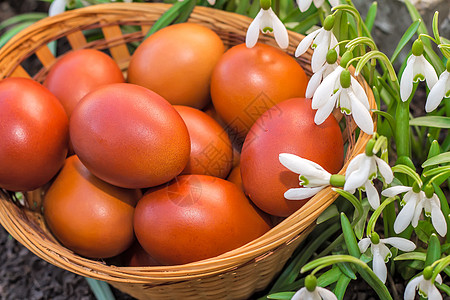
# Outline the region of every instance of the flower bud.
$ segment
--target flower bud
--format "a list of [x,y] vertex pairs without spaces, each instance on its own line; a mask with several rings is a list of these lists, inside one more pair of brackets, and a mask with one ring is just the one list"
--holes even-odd
[[263,10],[268,10],[271,6],[271,0],[260,0],[260,5]]
[[423,42],[420,40],[418,39],[413,43],[412,50],[413,55],[418,56],[422,55],[424,51],[424,49]]
[[305,279],[305,286],[308,291],[313,292],[316,288],[317,284],[317,280],[315,276],[313,275],[307,275]]
[[336,50],[332,49],[331,49],[327,52],[326,59],[327,63],[330,64],[334,64],[337,60],[337,54]]
[[343,89],[344,88],[349,88],[351,84],[351,76],[349,71],[347,70],[343,70],[340,75],[340,83]]
[[433,268],[431,266],[427,266],[423,271],[423,275],[425,280],[430,280],[432,277],[433,272]]
[[424,189],[425,194],[427,198],[432,198],[435,191],[434,192],[434,188],[431,184],[427,184]]
[[421,188],[417,182],[414,182],[412,188],[414,193],[419,193],[421,189]]
[[340,65],[341,67],[346,68],[348,63],[352,58],[353,60],[353,53],[350,51],[348,51],[344,53],[341,58]]
[[380,240],[380,238],[379,236],[376,232],[372,232],[371,236],[370,237],[371,242],[376,245],[377,244],[379,244]]
[[335,20],[335,19],[334,15],[330,15],[326,17],[323,24],[323,28],[327,31],[329,31],[333,28]]

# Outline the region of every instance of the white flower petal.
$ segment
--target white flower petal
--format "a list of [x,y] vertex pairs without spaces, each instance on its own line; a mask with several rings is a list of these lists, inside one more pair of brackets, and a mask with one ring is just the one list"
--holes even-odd
[[360,164],[362,164],[367,158],[367,157],[364,152],[354,157],[350,162],[347,168],[346,174],[346,178],[350,173],[352,173],[358,169]]
[[312,107],[313,109],[317,109],[325,104],[330,98],[334,93],[334,91],[336,83],[339,79],[340,75],[344,69],[340,66],[338,66],[334,71],[325,78],[324,79],[315,92],[312,101]]
[[314,119],[315,124],[319,125],[323,123],[329,116],[332,112],[335,106],[336,101],[339,96],[341,91],[338,91],[337,93],[333,95],[329,98],[328,102],[324,103],[316,112]]
[[312,98],[317,88],[320,84],[322,80],[324,73],[327,67],[327,65],[324,65],[321,69],[312,75],[308,83],[307,88],[305,93],[305,97],[308,98]]
[[440,283],[438,284],[442,284],[442,278],[440,274],[439,273],[436,277],[435,282]]
[[216,0],[207,0],[208,2],[211,6],[215,5]]
[[442,300],[443,298],[437,287],[434,285],[430,285],[429,289],[428,290],[428,294],[427,292],[428,299],[433,300]]
[[65,10],[67,1],[65,0],[54,0],[50,5],[48,14],[49,16],[53,16],[64,12]]
[[339,5],[339,0],[329,0],[330,3],[333,7]]
[[[430,199],[432,207],[431,212],[431,217],[432,223],[437,233],[443,237],[446,235],[447,231],[447,226],[445,218],[440,206],[439,200],[436,194],[434,194],[432,198],[435,198],[434,201]],[[438,206],[436,203],[436,199],[439,204]]]
[[286,49],[289,45],[289,38],[287,30],[285,26],[272,10],[272,8],[269,8],[269,12],[272,18],[272,25],[275,39],[277,43],[281,49]]
[[324,1],[325,0],[313,0],[315,7],[319,8],[319,7],[323,5]]
[[358,243],[358,246],[360,250],[361,254],[365,253],[367,250],[369,246],[370,244],[371,246],[371,241],[369,237],[361,239]]
[[322,287],[317,286],[316,289],[321,297],[322,299],[327,300],[337,300],[337,299],[336,295],[332,292]]
[[351,88],[355,94],[357,98],[367,109],[368,111],[370,108],[370,106],[367,95],[360,83],[352,76],[351,77]]
[[382,282],[385,283],[387,278],[387,269],[385,263],[385,261],[380,252],[378,245],[372,245],[373,261],[372,260],[373,271]]
[[323,30],[325,30],[322,28],[320,28],[314,31],[309,34],[304,38],[302,40],[299,44],[297,48],[295,53],[295,57],[299,57],[300,56],[306,52],[313,42],[316,36]]
[[312,0],[297,0],[297,4],[301,12],[304,12],[309,9],[310,5],[311,7]]
[[317,72],[325,63],[326,61],[326,57],[329,50],[331,32],[329,31],[323,30],[323,31],[319,33],[314,42],[317,46],[314,50],[311,60],[311,67],[313,72]]
[[310,177],[314,178],[316,177],[324,180],[328,180],[325,184],[329,184],[329,180],[330,174],[322,167],[318,164],[312,161],[305,159],[293,154],[285,153],[281,153],[279,156],[279,160],[281,164],[287,168],[295,173],[305,176],[309,179]]
[[287,191],[284,193],[284,197],[289,200],[301,200],[309,198],[313,196],[318,193],[318,192],[324,188],[324,186],[320,187],[316,187],[312,188],[305,187],[301,188],[292,188]]
[[[420,216],[421,215],[424,204],[424,202],[421,198],[420,200],[418,200],[414,213],[413,218],[411,223],[414,228],[417,227]],[[422,193],[423,193],[423,191],[419,192]],[[424,194],[423,197],[425,197]],[[421,196],[422,198],[422,195]]]
[[427,61],[423,55],[417,57],[417,62],[420,67],[421,71],[421,73],[425,78],[428,88],[430,89],[435,85],[438,80],[438,78],[435,70],[431,64]]
[[263,10],[261,9],[257,16],[255,18],[250,25],[247,31],[246,36],[246,44],[247,48],[251,48],[255,46],[257,42],[259,35],[260,28],[262,15],[263,14]]
[[397,234],[403,232],[408,226],[412,221],[414,214],[417,202],[415,200],[411,200],[406,203],[406,204],[399,213],[394,223],[394,230]]
[[382,242],[386,244],[389,244],[398,249],[406,252],[413,251],[416,247],[416,245],[411,241],[404,238],[396,237],[388,237],[390,238],[380,239],[380,242]]
[[420,282],[424,280],[424,279],[423,275],[420,275],[420,276],[413,278],[407,285],[405,289],[404,296],[404,300],[414,300],[415,298],[416,290]]
[[374,128],[372,118],[369,112],[365,106],[357,99],[353,92],[350,92],[349,94],[351,102],[352,110],[352,115],[355,122],[361,130],[370,135],[373,134]]
[[349,96],[350,89],[348,88],[341,88],[341,94],[339,97],[339,107],[341,108],[341,112],[345,113],[346,114],[351,114],[351,108],[352,110],[351,103],[350,94]]
[[385,189],[381,192],[382,195],[386,197],[393,197],[401,193],[407,192],[413,189],[411,188],[413,187],[403,186],[402,186],[398,185],[400,186],[395,186]]
[[295,293],[291,299],[292,300],[303,300],[304,298],[305,293],[306,289],[306,287],[304,287],[302,288]]
[[365,188],[368,200],[369,203],[374,210],[378,208],[380,205],[380,200],[379,195],[377,190],[370,181],[367,181],[364,186],[365,186]]
[[411,55],[407,60],[407,64],[403,72],[400,82],[400,88],[401,100],[404,102],[408,100],[411,94],[413,86],[414,72],[414,64],[416,60],[416,56],[415,55]]
[[387,162],[386,162],[382,159],[374,155],[375,160],[379,171],[382,176],[387,184],[390,184],[393,180],[394,177],[393,172],[391,168],[388,164]]
[[449,72],[445,70],[440,76],[438,81],[433,87],[430,91],[428,96],[426,102],[425,108],[426,112],[430,112],[434,110],[438,107],[442,100],[445,96],[446,92],[446,88],[450,79],[450,74]]

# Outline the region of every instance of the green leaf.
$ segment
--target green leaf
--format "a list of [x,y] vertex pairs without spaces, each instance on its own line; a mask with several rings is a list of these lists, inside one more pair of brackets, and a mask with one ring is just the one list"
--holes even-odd
[[449,129],[450,127],[450,117],[442,116],[423,116],[425,117],[420,117],[414,118],[410,120],[410,125],[413,126],[420,126],[433,127],[445,129]]
[[441,257],[441,252],[440,243],[439,239],[435,233],[431,234],[430,238],[428,242],[428,246],[427,250],[425,263],[425,267],[430,265]]
[[369,202],[368,204],[367,198],[365,198],[362,203],[363,209],[363,214],[359,220],[355,223],[354,227],[354,231],[356,236],[359,240],[363,238],[364,234],[365,225],[367,220],[368,215],[371,208]]
[[157,31],[169,25],[173,22],[185,11],[191,9],[192,4],[193,2],[195,6],[195,0],[187,0],[179,2],[180,1],[178,1],[163,14],[153,25],[147,34],[145,38],[145,39]]
[[407,44],[410,40],[416,33],[418,29],[422,22],[419,18],[413,22],[406,31],[403,35],[398,44],[393,54],[390,59],[391,63],[394,63],[401,51]]
[[334,283],[339,279],[342,274],[341,270],[337,267],[334,267],[322,274],[317,278],[317,285],[321,287],[325,287],[330,285]]
[[340,195],[342,196],[350,202],[355,208],[355,213],[357,217],[356,216],[355,222],[360,219],[364,212],[363,207],[360,201],[352,194],[348,192],[338,188],[332,188],[332,190],[336,192]]
[[442,153],[431,158],[426,160],[422,165],[422,169],[423,168],[430,166],[441,164],[450,163],[450,152],[444,152],[446,153]]
[[321,215],[317,218],[316,224],[320,224],[328,220],[339,216],[339,212],[336,205],[334,204],[332,204],[323,211]]
[[246,15],[247,12],[250,6],[250,2],[248,1],[238,1],[238,4],[236,9],[235,12],[239,14]]
[[433,17],[432,24],[432,28],[434,36],[435,39],[437,44],[440,44],[441,42],[439,34],[439,28],[438,17],[439,13],[440,12],[436,11]]
[[415,228],[414,229],[415,232],[417,236],[422,242],[427,243],[430,238],[431,234],[434,232],[434,228],[432,224],[430,222],[422,220],[419,220],[418,226]]
[[439,289],[444,292],[449,296],[450,296],[450,287],[447,285],[443,283],[444,284],[435,283],[435,286]]
[[44,18],[48,16],[46,13],[26,13],[18,15],[12,17],[5,20],[0,23],[0,31],[3,30],[8,27],[19,23],[30,22],[35,22]]
[[115,298],[112,292],[108,283],[90,278],[85,277],[97,300],[114,300]]
[[292,298],[295,293],[296,292],[281,292],[277,293],[271,294],[267,296],[267,299],[273,299],[286,300],[290,300]]
[[344,236],[345,243],[348,249],[349,254],[357,258],[359,258],[361,254],[359,249],[353,229],[348,219],[344,213],[341,213],[341,225]]
[[348,277],[354,280],[358,279],[357,278],[355,272],[351,269],[351,265],[350,265],[347,263],[338,263],[336,264],[343,274],[344,274]]
[[35,23],[34,21],[29,21],[20,24],[10,29],[4,34],[0,37],[0,48],[4,46],[11,38],[27,27]]
[[300,22],[293,28],[291,29],[294,31],[299,33],[304,34],[313,26],[315,25],[320,21],[319,14],[317,11],[316,13],[315,13],[304,20]]
[[426,253],[422,252],[407,252],[409,253],[404,253],[395,257],[394,259],[395,261],[414,260],[425,261],[426,259]]
[[342,300],[344,297],[347,287],[351,280],[351,278],[350,278],[344,274],[342,274],[337,282],[333,292],[339,300]]
[[368,31],[371,32],[376,18],[378,5],[377,2],[373,2],[368,11],[366,16],[365,23],[366,26]]

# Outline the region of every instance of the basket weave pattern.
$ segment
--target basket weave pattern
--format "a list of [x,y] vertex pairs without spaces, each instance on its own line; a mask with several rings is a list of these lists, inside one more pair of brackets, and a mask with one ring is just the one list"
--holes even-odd
[[[14,201],[14,194],[0,189],[0,222],[11,235],[39,257],[59,267],[84,276],[106,281],[123,291],[139,299],[247,299],[255,292],[265,289],[282,267],[302,240],[306,237],[320,213],[336,199],[337,195],[329,187],[320,192],[298,211],[287,218],[263,236],[241,247],[214,258],[179,266],[144,267],[138,268],[110,266],[101,261],[88,259],[75,254],[61,245],[51,234],[47,228],[41,213],[31,209],[33,201],[39,202],[42,197],[42,189],[27,194],[28,209]],[[128,4],[118,3],[92,6],[47,18],[31,26],[16,36],[0,50],[0,79],[8,77],[31,77],[42,82],[50,68],[58,58],[53,55],[47,45],[53,41],[67,42],[71,49],[92,48],[108,51],[125,73],[130,59],[130,53],[126,43],[140,42],[151,26],[170,6],[163,4],[148,4],[138,3]],[[196,7],[191,15],[189,22],[199,23],[212,29],[221,37],[227,48],[245,41],[245,34],[251,19],[244,16],[204,7]],[[370,137],[362,132],[356,140],[355,133],[356,126],[350,118],[346,118],[343,134],[347,149],[346,163],[340,173],[344,173],[350,159],[363,151]],[[309,63],[311,59],[311,50],[298,60],[308,75],[313,75]],[[303,36],[290,31],[290,45],[287,51],[292,54]],[[85,36],[86,31],[101,28],[103,38],[88,42]],[[32,59],[38,61],[38,71],[31,73],[24,68],[25,62]],[[372,93],[364,80],[358,78],[368,95],[371,108],[376,107]],[[259,40],[268,44],[277,45],[272,37],[263,36]],[[134,26],[135,32],[123,33],[122,26]],[[338,120],[342,118],[341,113],[335,113]]]

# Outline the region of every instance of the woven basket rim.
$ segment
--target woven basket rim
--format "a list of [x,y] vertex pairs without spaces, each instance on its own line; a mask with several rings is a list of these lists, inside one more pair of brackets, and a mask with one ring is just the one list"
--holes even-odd
[[[233,269],[269,253],[297,238],[313,224],[318,215],[336,199],[338,194],[327,187],[317,194],[300,209],[288,217],[261,237],[241,247],[213,258],[183,265],[148,267],[121,267],[105,265],[100,262],[81,257],[64,248],[58,244],[50,245],[42,245],[33,240],[29,229],[15,223],[11,216],[0,213],[0,222],[11,235],[40,257],[60,267],[82,275],[102,280],[136,283],[177,281],[215,275]],[[0,49],[0,78],[8,76],[7,71],[11,72],[17,62],[4,62],[6,57],[10,57],[24,37],[36,35],[51,26],[58,26],[77,17],[113,13],[119,11],[137,13],[144,11],[153,11],[160,14],[167,10],[172,5],[159,3],[110,3],[91,6],[66,12],[60,15],[49,17],[35,23],[17,35]],[[232,24],[240,23],[248,27],[252,19],[245,16],[208,7],[196,6],[192,13],[192,17],[199,16],[194,21],[200,22],[226,20]],[[362,152],[370,136],[362,132],[354,146],[351,158]],[[374,97],[370,88],[363,78],[359,76],[358,80],[363,86],[368,96],[372,108],[376,107]],[[49,35],[43,39],[34,40],[31,49],[36,49],[45,44],[54,37]],[[6,209],[7,201],[0,196],[0,212]],[[295,37],[300,39],[305,37],[295,32],[289,32],[290,38]],[[344,174],[350,159],[348,159],[339,173]],[[312,49],[307,52],[306,59],[310,60]],[[376,127],[376,117],[374,123]]]

